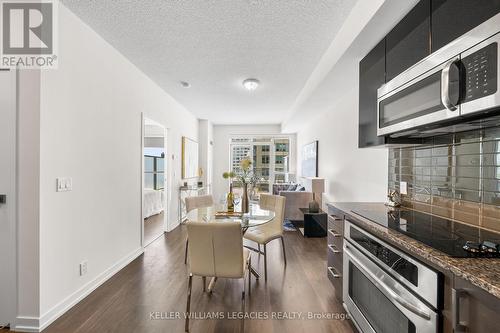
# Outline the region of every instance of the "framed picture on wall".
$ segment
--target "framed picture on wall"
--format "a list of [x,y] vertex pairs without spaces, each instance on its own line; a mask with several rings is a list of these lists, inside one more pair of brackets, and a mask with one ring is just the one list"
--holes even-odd
[[199,176],[198,171],[198,143],[191,139],[186,137],[182,137],[182,178],[185,179],[192,178],[196,178]]
[[315,141],[305,145],[302,147],[301,162],[301,177],[318,177],[318,147],[319,141]]

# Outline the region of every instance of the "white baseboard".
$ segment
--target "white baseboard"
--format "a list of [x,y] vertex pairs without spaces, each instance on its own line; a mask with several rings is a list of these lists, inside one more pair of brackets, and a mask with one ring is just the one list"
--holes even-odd
[[40,332],[39,325],[40,327],[39,322],[40,322],[38,317],[30,317],[18,316],[16,319],[16,323],[13,328],[11,326],[11,330],[19,332]]
[[13,330],[21,332],[40,332],[91,293],[105,282],[144,252],[144,248],[140,247],[129,254],[99,275],[94,279],[83,286],[75,292],[53,307],[39,318],[18,317],[17,322]]
[[173,224],[168,223],[167,226],[167,230],[165,231],[170,232],[177,228],[180,224],[177,220],[174,222],[171,223]]

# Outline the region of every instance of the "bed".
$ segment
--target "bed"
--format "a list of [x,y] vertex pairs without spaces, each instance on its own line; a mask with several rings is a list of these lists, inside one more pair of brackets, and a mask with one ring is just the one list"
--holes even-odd
[[144,189],[143,208],[143,218],[145,219],[151,216],[161,213],[164,209],[164,191],[160,190]]

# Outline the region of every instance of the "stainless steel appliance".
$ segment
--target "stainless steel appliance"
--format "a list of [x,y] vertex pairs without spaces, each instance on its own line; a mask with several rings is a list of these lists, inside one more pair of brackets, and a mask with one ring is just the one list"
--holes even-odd
[[441,306],[442,298],[439,294],[439,274],[435,271],[346,220],[344,232],[345,240],[344,244],[343,281],[343,296],[345,308],[351,316],[355,324],[361,332],[370,332],[387,333],[394,332],[437,333],[439,325],[439,313]]
[[429,131],[429,135],[436,134],[434,129],[456,123],[464,123],[469,120],[478,124],[477,119],[491,116],[491,111],[500,111],[500,98],[498,69],[500,65],[500,60],[498,53],[500,38],[500,14],[497,15],[430,55],[378,89],[378,135],[388,135],[392,137],[405,136],[425,136],[425,131]]

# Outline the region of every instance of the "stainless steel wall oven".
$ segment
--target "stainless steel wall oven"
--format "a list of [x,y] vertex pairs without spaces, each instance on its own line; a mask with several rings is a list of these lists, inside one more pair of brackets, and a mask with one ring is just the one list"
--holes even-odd
[[362,332],[395,333],[411,332],[418,333],[438,333],[441,302],[439,273],[428,267],[406,254],[382,241],[376,237],[346,220],[345,225],[343,293],[344,304],[356,325]]

